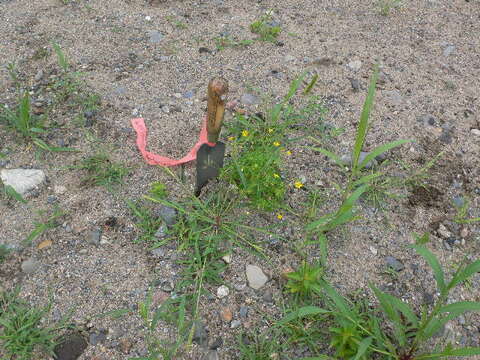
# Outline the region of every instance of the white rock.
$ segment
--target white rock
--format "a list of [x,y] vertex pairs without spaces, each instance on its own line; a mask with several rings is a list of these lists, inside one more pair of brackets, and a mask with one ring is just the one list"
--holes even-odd
[[54,193],[58,195],[60,195],[64,194],[67,190],[67,188],[65,186],[61,185],[55,185],[54,188]]
[[37,188],[45,182],[46,178],[45,174],[42,170],[30,169],[3,169],[0,173],[1,179],[4,185],[9,185],[13,187],[17,193],[23,196],[29,192]]
[[359,60],[355,60],[347,64],[347,67],[351,70],[356,72],[356,71],[360,70],[361,66],[362,66],[362,62]]
[[437,232],[440,236],[446,239],[450,238],[452,235],[452,233],[447,229],[445,225],[441,224],[440,224],[438,229]]
[[223,285],[217,289],[217,297],[219,298],[223,298],[229,295],[229,288],[227,286]]
[[231,254],[227,254],[228,255],[224,255],[222,258],[222,259],[226,264],[230,264],[232,260],[232,258]]
[[371,246],[370,245],[369,250],[370,250],[372,254],[376,256],[378,253],[378,251],[375,247]]
[[470,131],[473,135],[480,136],[480,129],[473,128],[475,129],[471,129]]
[[146,17],[145,15],[145,20],[147,21],[151,21],[151,17],[147,15]]
[[250,287],[256,290],[257,290],[264,286],[267,281],[268,281],[268,277],[263,273],[262,269],[257,266],[253,265],[247,265],[246,268],[246,274],[248,282]]

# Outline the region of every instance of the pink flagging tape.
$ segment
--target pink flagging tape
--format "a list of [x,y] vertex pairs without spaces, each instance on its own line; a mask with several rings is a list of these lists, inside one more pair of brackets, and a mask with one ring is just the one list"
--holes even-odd
[[137,134],[136,143],[142,155],[147,163],[151,165],[174,166],[189,162],[196,159],[196,155],[198,150],[202,144],[206,143],[210,146],[214,146],[216,144],[207,142],[206,120],[206,116],[205,116],[198,142],[194,146],[184,157],[178,160],[173,159],[149,152],[146,148],[147,129],[144,122],[143,118],[136,118],[131,120],[132,125]]

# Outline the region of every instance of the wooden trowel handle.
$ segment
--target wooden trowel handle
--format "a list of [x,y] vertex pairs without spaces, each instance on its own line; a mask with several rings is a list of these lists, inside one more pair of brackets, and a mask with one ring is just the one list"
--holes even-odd
[[225,102],[226,94],[228,91],[228,82],[222,78],[213,78],[208,85],[207,102],[208,100],[207,117],[207,126],[208,142],[217,143],[223,120],[225,109]]

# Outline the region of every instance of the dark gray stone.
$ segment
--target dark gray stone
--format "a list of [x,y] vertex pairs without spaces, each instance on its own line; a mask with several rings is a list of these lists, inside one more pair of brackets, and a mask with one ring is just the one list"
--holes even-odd
[[210,349],[213,350],[215,350],[223,346],[223,339],[221,337],[217,337],[210,345]]
[[398,272],[402,271],[405,267],[403,263],[398,260],[394,257],[390,256],[387,256],[385,260],[386,260],[387,266]]
[[240,317],[244,319],[247,317],[249,309],[247,306],[241,306],[239,312]]
[[106,338],[106,331],[104,330],[100,330],[102,331],[94,332],[90,333],[89,338],[89,343],[94,346],[101,343],[105,342]]
[[351,84],[352,89],[354,92],[358,92],[360,89],[360,84],[359,80],[354,78],[351,78],[349,79]]
[[164,35],[158,31],[156,30],[152,30],[148,32],[149,42],[155,44],[161,42],[164,37]]
[[102,229],[98,227],[97,227],[90,232],[87,237],[87,241],[90,243],[98,246],[100,243],[102,235]]

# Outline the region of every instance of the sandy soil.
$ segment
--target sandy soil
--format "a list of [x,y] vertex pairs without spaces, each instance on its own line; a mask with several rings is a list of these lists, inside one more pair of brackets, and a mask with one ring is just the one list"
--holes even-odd
[[[77,153],[50,153],[36,159],[34,149],[19,142],[5,127],[0,127],[0,152],[8,154],[0,165],[5,168],[36,168],[44,170],[49,182],[25,203],[0,202],[0,242],[18,249],[0,267],[1,286],[6,290],[21,284],[23,296],[34,304],[44,305],[53,294],[52,322],[72,311],[72,320],[87,334],[108,329],[107,340],[97,345],[90,344],[79,359],[125,359],[146,354],[145,329],[135,309],[155,283],[166,280],[179,281],[180,271],[173,248],[161,260],[152,256],[147,245],[133,243],[139,232],[124,199],[136,199],[143,195],[154,180],[165,183],[172,198],[179,200],[186,194],[180,185],[159,168],[147,165],[139,155],[130,123],[131,117],[144,117],[149,130],[149,150],[164,155],[181,158],[195,142],[206,106],[205,95],[208,79],[220,75],[230,81],[230,100],[238,100],[246,93],[271,96],[276,101],[288,91],[289,83],[305,70],[320,75],[312,94],[320,96],[328,107],[325,122],[345,132],[327,144],[340,154],[350,150],[374,63],[378,62],[382,68],[366,151],[396,138],[416,140],[389,155],[396,163],[389,171],[401,173],[400,161],[410,167],[420,167],[444,151],[427,180],[436,191],[430,196],[419,191],[387,204],[382,212],[365,202],[363,220],[331,235],[328,277],[344,292],[367,288],[371,280],[409,301],[420,303],[424,294],[434,294],[434,281],[424,262],[405,246],[413,242],[412,233],[432,232],[431,248],[449,270],[465,257],[476,259],[479,253],[480,229],[478,225],[458,225],[451,221],[455,211],[451,201],[457,196],[470,199],[470,216],[480,216],[480,134],[480,84],[480,1],[455,0],[403,1],[403,6],[382,17],[375,2],[354,0],[311,1],[303,0],[273,1],[233,0],[147,2],[142,0],[78,1],[41,0],[37,1],[0,0],[0,103],[13,104],[16,90],[6,66],[14,62],[23,85],[33,91],[59,67],[50,42],[60,44],[73,70],[81,72],[89,90],[100,95],[102,100],[91,127],[71,126],[75,114],[68,110],[49,113],[50,120],[65,125],[52,132],[48,140],[54,144],[65,143],[81,151]],[[290,244],[302,238],[302,223],[287,213],[281,223],[273,214],[252,220],[252,224],[279,222],[278,234],[287,234],[288,242],[268,249],[269,262],[236,248],[223,280],[233,288],[227,298],[202,297],[201,314],[209,331],[209,339],[223,338],[223,344],[218,350],[219,359],[236,359],[238,335],[245,330],[263,331],[271,325],[264,315],[279,316],[282,302],[281,269],[298,265],[299,261]],[[288,181],[304,177],[306,187],[322,189],[328,199],[322,213],[339,203],[332,185],[343,178],[325,158],[303,147],[313,143],[306,139],[293,143],[286,167]],[[81,186],[82,171],[67,168],[101,149],[132,169],[124,184],[111,193],[103,188]],[[245,47],[232,47],[217,51],[214,40],[223,34],[239,39],[255,39],[248,26],[270,9],[282,30],[277,43],[257,42]],[[21,241],[34,229],[34,222],[44,218],[36,212],[42,209],[51,214],[56,204],[66,212],[59,227],[49,231],[25,249]],[[471,315],[451,326],[456,342],[479,346],[478,316]],[[237,285],[246,283],[244,266],[249,263],[260,265],[271,279],[260,291]],[[239,308],[246,304],[251,308],[247,319],[235,330],[218,315],[221,308],[229,307],[237,320]],[[470,287],[461,287],[452,294],[452,299],[479,300],[480,276],[476,274]],[[386,256],[393,256],[406,266],[394,282],[384,274]],[[307,193],[291,191],[286,202],[300,212]],[[459,242],[450,247],[436,230],[443,223]],[[176,328],[162,323],[156,335],[162,339],[174,339]],[[125,307],[133,312],[116,320],[97,315]],[[33,257],[41,266],[30,275],[21,271],[22,262]],[[103,231],[103,241],[98,247],[88,242],[89,233],[99,226]],[[196,344],[181,358],[200,359],[206,351]],[[185,166],[187,183],[193,186],[194,166]],[[263,111],[263,105],[244,105],[248,111]],[[49,238],[54,244],[38,250],[39,243]],[[169,295],[154,285],[157,298]],[[311,118],[304,126],[316,126],[316,120]],[[306,134],[300,130],[292,132],[292,137]],[[265,292],[273,295],[273,301],[265,300]],[[207,285],[215,295],[216,287]]]

